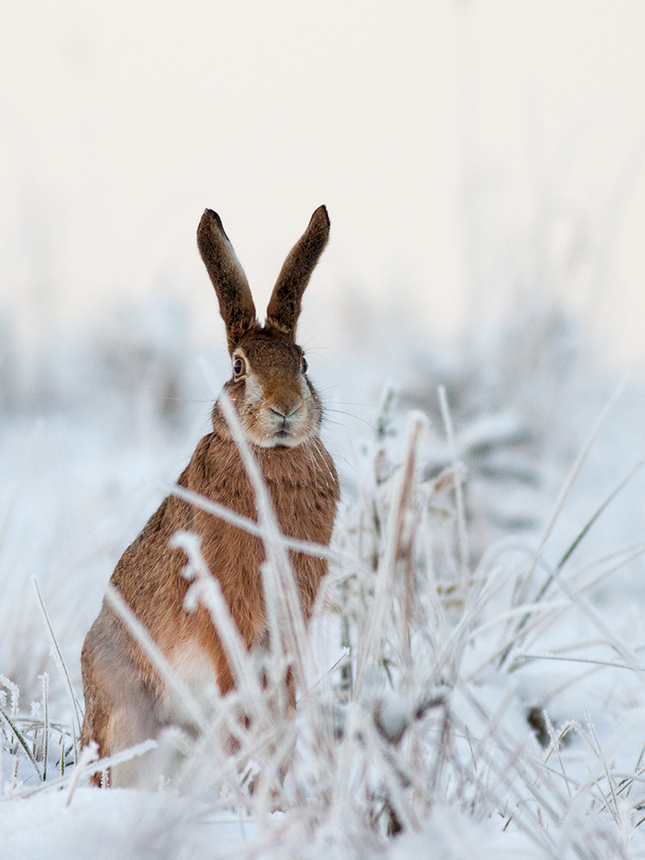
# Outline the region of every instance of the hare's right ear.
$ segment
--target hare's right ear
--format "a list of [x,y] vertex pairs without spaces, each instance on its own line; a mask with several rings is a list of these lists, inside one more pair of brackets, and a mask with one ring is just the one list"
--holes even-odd
[[329,237],[330,223],[326,207],[321,205],[313,214],[305,232],[286,258],[273,290],[267,309],[267,325],[282,332],[295,339],[296,327],[300,313],[302,296],[320,256],[325,248]]
[[197,232],[197,242],[200,253],[218,297],[220,312],[226,326],[228,348],[231,355],[241,338],[256,324],[256,313],[254,304],[246,277],[225,232],[219,215],[212,210],[206,208],[200,221]]

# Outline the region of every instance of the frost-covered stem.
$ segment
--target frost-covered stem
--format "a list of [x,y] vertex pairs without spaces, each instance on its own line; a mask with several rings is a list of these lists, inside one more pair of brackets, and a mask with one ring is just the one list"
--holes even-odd
[[542,712],[551,743],[549,752],[545,758],[545,765],[549,758],[551,750],[555,752],[565,784],[570,802],[572,799],[572,795],[569,778],[567,776],[561,753],[561,739],[563,736],[557,734],[546,708]]
[[[230,509],[180,485],[174,485],[169,489],[170,493],[210,514],[219,518],[261,539],[265,536],[266,530],[252,519],[238,514]],[[279,539],[285,548],[307,555],[341,563],[356,564],[356,558],[331,549],[327,546],[308,541],[296,539],[280,534]]]
[[[255,722],[255,731],[263,727],[266,733],[272,730],[270,715],[264,705],[266,701],[244,642],[234,621],[218,580],[210,573],[203,556],[200,537],[190,532],[178,532],[171,538],[171,546],[183,550],[188,560],[182,574],[193,583],[184,600],[186,608],[190,611],[199,600],[208,610],[223,647],[236,683],[236,689],[242,698],[244,709]],[[184,767],[181,782],[186,786],[200,755],[205,749],[212,756],[215,750],[220,753],[219,735],[226,721],[226,712],[211,720],[210,732],[202,733],[202,742],[194,747],[193,754]],[[220,779],[225,756],[224,752],[216,756],[220,770]],[[242,787],[236,783],[235,788],[240,803],[244,801]],[[230,703],[230,699],[223,704],[225,709]],[[237,768],[232,775],[237,776]]]
[[27,741],[14,722],[4,710],[0,709],[0,715],[6,722],[18,742],[22,747],[27,755],[35,770],[40,781],[44,780],[39,770],[34,756]]
[[260,571],[263,593],[265,597],[265,607],[269,644],[269,655],[271,663],[271,675],[277,678],[286,671],[285,664],[288,660],[288,649],[281,631],[281,612],[279,592],[279,586],[276,582],[276,575],[269,562],[265,561],[260,565]]
[[377,419],[377,428],[376,433],[377,441],[381,443],[384,442],[387,436],[395,397],[395,390],[391,383],[387,383],[384,387],[381,397]]
[[[572,467],[557,501],[553,512],[543,533],[535,555],[536,559],[539,557],[554,527],[576,479],[595,441],[601,427],[610,412],[621,395],[629,377],[625,376],[621,381],[602,410]],[[517,602],[525,602],[527,592],[536,568],[535,560],[523,582],[517,597]]]
[[19,699],[20,693],[18,685],[5,676],[0,673],[0,684],[8,689],[11,695],[11,714],[13,717],[17,716],[19,704]]
[[233,619],[219,582],[210,572],[205,562],[201,548],[201,537],[191,532],[181,531],[174,534],[170,542],[171,548],[179,548],[186,554],[188,561],[182,572],[183,576],[193,583],[186,595],[184,603],[188,610],[194,609],[198,600],[207,608],[217,632],[236,682],[236,686],[243,698],[246,706],[256,712],[262,697],[260,686],[249,659],[245,644]]
[[258,787],[254,795],[254,806],[257,816],[258,825],[268,828],[273,804],[275,800],[274,792],[281,782],[281,773],[285,762],[293,751],[297,736],[296,732],[284,732],[275,749],[271,750],[272,754],[269,759],[264,762]]
[[420,831],[420,823],[417,817],[404,788],[410,780],[411,774],[403,774],[398,766],[391,747],[385,743],[377,732],[373,721],[366,719],[363,712],[359,721],[361,736],[364,740],[369,760],[373,763],[379,765],[380,776],[387,791],[387,797],[405,830],[409,830]]
[[108,603],[125,625],[128,631],[133,638],[142,648],[154,668],[160,675],[166,684],[184,706],[197,727],[202,731],[207,730],[208,721],[195,697],[177,675],[166,658],[152,638],[147,630],[125,601],[118,590],[109,582],[105,596]]
[[47,766],[49,751],[49,675],[45,671],[40,677],[42,686],[44,721],[44,733],[43,756],[43,768],[42,779],[46,782],[47,774]]
[[[311,676],[306,646],[306,628],[299,595],[289,557],[283,543],[282,534],[269,493],[258,465],[246,438],[238,416],[225,390],[218,401],[237,447],[254,491],[259,524],[262,529],[262,538],[269,567],[263,565],[263,582],[269,585],[277,575],[277,580],[265,595],[266,602],[275,601],[282,629],[269,631],[273,635],[282,634],[290,656],[294,661],[295,676],[305,690],[306,679]],[[271,643],[273,648],[277,645],[279,638]]]
[[392,596],[391,591],[404,527],[406,511],[411,502],[413,494],[417,444],[422,430],[425,425],[425,418],[417,413],[412,419],[408,432],[404,457],[388,522],[386,545],[377,569],[373,600],[358,643],[358,650],[354,694],[355,698],[360,698],[368,667],[374,660],[377,646],[383,634],[383,625],[387,608],[391,603]]
[[444,770],[449,756],[451,731],[449,710],[446,708],[443,714],[439,742],[437,748],[435,761],[429,783],[430,795],[435,797],[441,784]]
[[360,719],[359,705],[355,702],[351,702],[348,707],[342,740],[335,750],[335,770],[332,777],[331,787],[331,804],[329,814],[329,821],[332,826],[341,828],[343,817],[351,803],[349,796],[353,769],[357,767],[356,756],[356,737],[359,731]]
[[466,525],[465,505],[462,482],[459,476],[460,472],[453,426],[445,387],[440,384],[438,391],[440,406],[455,475],[455,494],[457,511],[458,539],[459,552],[462,586],[464,606],[468,603],[469,596],[469,579],[470,555]]
[[98,750],[98,745],[95,741],[91,741],[82,751],[78,764],[77,764],[71,777],[65,804],[65,807],[69,807],[76,789],[80,780],[87,771],[89,765],[99,759]]
[[36,578],[32,577],[38,600],[38,604],[43,617],[48,636],[50,640],[50,650],[56,664],[64,680],[72,706],[74,717],[73,739],[74,755],[74,761],[78,764],[78,741],[80,737],[81,729],[82,715],[79,703],[74,691],[69,674],[64,661],[45,606]]
[[[473,692],[472,688],[459,681],[459,688],[466,699],[481,717],[486,726],[485,737],[480,740],[476,754],[484,756],[484,742],[487,736],[494,739],[496,748],[507,757],[506,771],[513,769],[522,781],[525,788],[529,791],[543,811],[548,814],[555,825],[561,820],[562,810],[567,807],[567,798],[552,785],[549,799],[539,790],[540,782],[534,778],[540,775],[542,768],[541,763],[536,763],[529,757],[521,757],[525,741],[513,752],[512,742],[506,734],[502,726],[502,716],[512,700],[512,694],[510,690],[503,699],[495,714],[491,716]],[[526,764],[532,771],[531,775],[527,775],[521,764]],[[491,759],[488,764],[493,764]]]
[[[41,789],[55,789],[69,783],[68,791],[65,806],[69,807],[76,789],[83,776],[90,776],[98,772],[106,772],[111,768],[144,754],[158,746],[157,742],[153,739],[148,739],[134,746],[121,751],[109,757],[99,759],[98,752],[98,745],[93,740],[82,750],[79,762],[70,776],[57,779]],[[29,797],[38,792],[38,789],[19,793],[23,797]]]
[[[347,585],[345,582],[341,588],[344,604],[341,610],[341,648],[345,648],[351,655],[351,633],[350,624],[347,606]],[[341,691],[352,698],[353,682],[352,660],[348,659],[341,667]]]
[[[616,635],[607,625],[600,614],[588,599],[580,592],[575,592],[561,575],[561,571],[556,568],[551,572],[553,580],[571,603],[577,607],[597,629],[604,638],[617,652],[625,662],[625,667],[634,670],[634,676],[641,684],[645,686],[645,679],[642,666],[636,654],[623,639]],[[505,647],[500,660],[500,664],[504,662],[514,643],[514,640]],[[543,565],[543,561],[537,560]]]
[[418,522],[418,517],[415,512],[409,512],[408,525],[402,544],[401,553],[403,565],[403,610],[401,636],[401,643],[402,661],[406,671],[405,681],[407,686],[411,686],[413,665],[411,649],[412,645],[412,623],[415,598],[414,538]]
[[[645,464],[645,458],[641,458],[626,476],[614,489],[589,519],[565,552],[555,568],[547,578],[539,590],[533,602],[537,603],[541,601],[557,575],[564,567],[574,552],[592,527],[604,511],[631,480],[635,475]],[[516,633],[520,632],[525,626],[529,619],[529,613],[521,619],[516,629]]]

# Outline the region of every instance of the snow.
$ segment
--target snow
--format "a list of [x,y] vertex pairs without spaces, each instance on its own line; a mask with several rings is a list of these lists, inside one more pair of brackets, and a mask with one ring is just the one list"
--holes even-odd
[[68,860],[72,857],[91,857],[97,860],[112,860],[116,858],[176,858],[180,860],[198,856],[213,856],[213,846],[221,857],[235,847],[248,842],[254,831],[253,825],[234,815],[213,816],[195,799],[180,798],[167,791],[151,793],[122,789],[101,792],[87,788],[79,788],[70,807],[66,807],[66,792],[57,791],[26,799],[7,800],[0,805],[0,828],[3,860]]
[[[5,406],[0,431],[0,503],[4,521],[0,551],[0,707],[26,739],[35,760],[31,762],[2,716],[0,831],[3,860],[172,857],[343,858],[573,857],[588,849],[590,857],[644,857],[642,754],[645,744],[642,503],[643,475],[637,472],[605,510],[602,505],[642,455],[643,397],[638,380],[626,384],[595,431],[586,456],[573,465],[618,383],[570,323],[554,326],[559,309],[547,308],[488,334],[478,355],[476,336],[457,361],[430,350],[398,392],[382,398],[383,357],[373,344],[341,358],[310,361],[320,389],[341,378],[337,401],[373,403],[371,411],[355,405],[344,426],[329,422],[325,436],[338,464],[343,490],[329,583],[308,642],[294,629],[311,683],[300,695],[296,719],[277,715],[269,697],[279,691],[286,657],[275,652],[268,657],[269,690],[258,694],[251,661],[239,656],[244,682],[231,700],[212,700],[214,732],[202,742],[173,736],[184,762],[179,778],[152,791],[89,788],[86,771],[73,791],[75,706],[52,650],[32,578],[36,580],[76,696],[80,699],[79,652],[115,562],[177,476],[206,424],[213,384],[198,368],[208,361],[214,378],[227,374],[170,314],[154,336],[145,330],[148,372],[139,378],[136,361],[114,363],[120,342],[75,336],[44,356],[15,353],[15,366],[41,368],[31,382],[45,394],[39,409],[32,393]],[[219,746],[218,730],[241,708],[256,719],[234,759]],[[565,336],[577,355],[558,382],[557,403],[539,354],[558,354]],[[190,545],[194,597],[223,612],[201,569],[198,544]],[[490,344],[521,342],[522,325],[531,329],[534,354],[518,369],[518,352]],[[443,383],[454,429],[455,462],[445,433],[437,390]],[[135,327],[122,333],[124,351],[139,338]],[[600,514],[578,545],[575,541],[598,510]],[[357,371],[353,380],[343,377],[348,363]],[[182,394],[168,409],[168,390]]]

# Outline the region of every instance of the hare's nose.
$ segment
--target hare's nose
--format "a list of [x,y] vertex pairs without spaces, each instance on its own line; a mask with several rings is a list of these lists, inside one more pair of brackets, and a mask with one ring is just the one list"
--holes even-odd
[[289,406],[281,404],[274,404],[268,408],[270,408],[271,413],[284,419],[292,418],[294,415],[300,411],[302,404],[297,404],[293,406]]

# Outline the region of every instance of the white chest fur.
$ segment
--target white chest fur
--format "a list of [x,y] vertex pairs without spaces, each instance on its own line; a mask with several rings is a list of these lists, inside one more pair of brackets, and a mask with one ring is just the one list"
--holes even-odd
[[[217,679],[213,663],[206,651],[194,642],[183,643],[170,656],[170,664],[177,678],[207,716],[213,709],[213,703],[218,694]],[[166,693],[162,701],[158,715],[161,721],[176,725],[189,725],[193,722],[190,717],[191,708],[187,702],[180,700],[175,692],[167,688]]]

